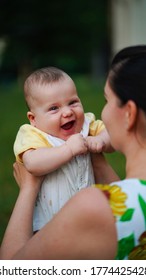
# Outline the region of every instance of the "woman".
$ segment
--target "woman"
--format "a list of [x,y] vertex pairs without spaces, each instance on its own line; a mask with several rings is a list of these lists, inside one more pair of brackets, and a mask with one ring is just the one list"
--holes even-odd
[[[58,214],[55,218],[34,236],[32,237],[31,227],[32,216],[29,221],[22,225],[22,234],[18,236],[19,243],[15,249],[10,240],[14,235],[13,222],[6,233],[2,246],[2,258],[26,259],[30,258],[43,259],[111,259],[115,257],[118,259],[146,259],[146,255],[144,250],[146,225],[146,173],[145,169],[146,163],[146,62],[146,46],[135,46],[126,48],[119,52],[113,60],[107,79],[105,87],[105,94],[106,104],[103,109],[102,118],[105,124],[111,139],[111,143],[114,148],[124,154],[126,159],[126,176],[125,180],[113,182],[111,185],[96,185],[96,188],[93,187],[85,189],[72,198]],[[29,199],[33,206],[37,192],[28,185],[23,192],[23,199]],[[95,170],[98,164],[97,157],[94,156],[93,162]],[[11,245],[11,253],[8,257],[6,250]],[[16,218],[20,227],[21,219],[17,213]],[[27,212],[32,214],[32,208]],[[26,218],[26,209],[24,215]],[[21,208],[18,206],[17,211]],[[35,195],[31,193],[35,191]],[[21,196],[19,200],[21,204]],[[113,215],[111,214],[112,209]]]
[[119,52],[113,60],[106,83],[104,97],[105,95],[106,104],[103,109],[102,113],[102,117],[111,138],[111,143],[116,150],[118,150],[125,155],[126,161],[126,179],[115,183],[112,183],[110,187],[101,186],[101,190],[105,190],[109,192],[111,197],[116,191],[116,196],[110,201],[112,210],[115,217],[116,226],[118,237],[118,246],[117,259],[122,259],[126,258],[133,259],[146,259],[145,241],[146,233],[146,172],[145,168],[146,164],[146,46],[136,46],[132,47],[129,47]]

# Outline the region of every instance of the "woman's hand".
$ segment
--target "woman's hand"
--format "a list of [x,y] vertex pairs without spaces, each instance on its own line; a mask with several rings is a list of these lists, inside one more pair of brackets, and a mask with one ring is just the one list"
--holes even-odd
[[42,182],[44,178],[44,176],[38,177],[33,175],[27,171],[23,164],[16,162],[13,165],[13,174],[15,179],[17,183],[20,188],[20,189],[27,188],[33,188],[38,192],[40,188]]

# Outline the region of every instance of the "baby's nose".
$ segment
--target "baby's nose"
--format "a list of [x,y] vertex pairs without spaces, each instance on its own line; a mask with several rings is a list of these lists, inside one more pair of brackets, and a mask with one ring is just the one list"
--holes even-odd
[[64,117],[71,116],[72,115],[72,111],[70,107],[67,106],[63,108],[63,113],[62,113]]

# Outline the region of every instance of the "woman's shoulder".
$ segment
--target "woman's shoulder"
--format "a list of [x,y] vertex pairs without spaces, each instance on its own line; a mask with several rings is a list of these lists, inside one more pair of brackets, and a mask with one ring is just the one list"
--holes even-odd
[[115,181],[111,183],[107,184],[97,184],[93,185],[97,188],[102,189],[104,189],[102,190],[116,186],[119,187],[125,187],[123,186],[127,187],[134,186],[142,185],[146,187],[146,180],[142,180],[137,178],[131,178],[129,179],[130,178],[126,179]]
[[125,187],[124,186],[128,187],[132,186],[130,187],[139,186],[145,186],[146,188],[146,180],[144,180],[137,178],[129,178],[125,179],[117,181],[110,183],[110,186],[117,185],[121,187]]

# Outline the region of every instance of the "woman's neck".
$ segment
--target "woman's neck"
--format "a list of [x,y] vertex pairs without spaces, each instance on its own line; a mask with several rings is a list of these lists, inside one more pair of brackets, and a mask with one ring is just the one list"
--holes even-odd
[[126,165],[126,178],[137,178],[141,179],[146,180],[146,149],[139,149],[139,152],[138,150],[133,154],[128,157],[127,156]]

